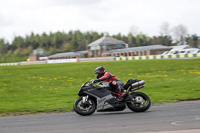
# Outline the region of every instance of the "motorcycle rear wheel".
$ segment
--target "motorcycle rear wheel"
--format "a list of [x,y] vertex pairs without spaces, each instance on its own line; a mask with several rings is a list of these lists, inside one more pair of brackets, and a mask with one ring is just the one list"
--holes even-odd
[[85,102],[87,103],[83,103],[83,99],[84,98],[80,97],[76,99],[73,105],[74,111],[78,114],[83,116],[87,116],[92,114],[94,113],[96,109],[96,105],[94,101],[95,100],[89,99]]
[[130,96],[131,94],[134,99],[135,100],[131,102],[127,102],[127,105],[129,109],[135,112],[143,112],[149,109],[150,105],[151,105],[151,101],[149,97],[145,94],[141,92],[133,92],[135,93],[131,93]]

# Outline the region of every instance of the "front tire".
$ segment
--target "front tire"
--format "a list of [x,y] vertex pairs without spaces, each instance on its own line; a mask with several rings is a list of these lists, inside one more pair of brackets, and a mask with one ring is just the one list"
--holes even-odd
[[95,100],[89,99],[84,103],[83,104],[83,99],[84,98],[80,97],[76,99],[73,105],[74,111],[78,114],[83,116],[87,116],[92,114],[94,113],[96,109],[96,105],[94,101]]
[[127,105],[129,109],[135,112],[143,112],[149,109],[149,108],[151,104],[150,98],[145,94],[141,92],[133,92],[135,93],[131,93],[130,96],[131,94],[134,99],[135,100],[131,102],[127,102]]

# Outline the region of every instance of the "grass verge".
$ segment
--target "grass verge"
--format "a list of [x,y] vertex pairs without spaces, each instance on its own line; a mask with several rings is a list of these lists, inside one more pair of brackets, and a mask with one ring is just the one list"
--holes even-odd
[[87,81],[94,78],[94,69],[99,66],[104,66],[110,72],[115,75],[124,82],[131,78],[142,79],[146,81],[146,87],[138,91],[146,93],[151,99],[153,103],[158,103],[175,102],[186,99],[195,99],[200,98],[200,89],[199,85],[200,81],[200,58],[196,59],[184,59],[162,60],[149,60],[127,61],[103,62],[92,62],[56,64],[31,65],[25,66],[4,66],[0,67],[0,115],[11,114],[18,112],[19,114],[24,112],[25,114],[30,113],[38,113],[63,112],[72,110],[72,106],[75,99],[78,97],[77,92],[82,84]]

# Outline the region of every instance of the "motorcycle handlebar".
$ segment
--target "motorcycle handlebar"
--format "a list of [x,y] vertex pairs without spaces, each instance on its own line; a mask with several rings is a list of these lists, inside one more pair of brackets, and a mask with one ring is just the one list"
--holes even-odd
[[95,80],[93,79],[91,80],[90,81],[90,85],[93,86]]

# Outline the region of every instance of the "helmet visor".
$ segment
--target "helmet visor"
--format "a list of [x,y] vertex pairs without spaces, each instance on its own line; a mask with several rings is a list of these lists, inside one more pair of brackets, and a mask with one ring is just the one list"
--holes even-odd
[[99,71],[95,71],[95,77],[98,78],[99,78],[100,71],[99,73]]
[[95,77],[98,78],[98,74],[95,74]]

